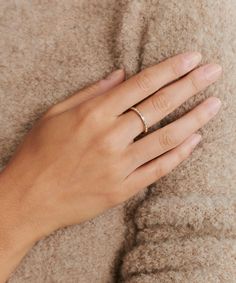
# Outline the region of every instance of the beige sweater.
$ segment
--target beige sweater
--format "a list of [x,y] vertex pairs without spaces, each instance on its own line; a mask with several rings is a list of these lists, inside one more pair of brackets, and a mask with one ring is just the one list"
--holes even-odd
[[236,282],[236,87],[235,57],[236,53],[236,0],[89,0],[14,0],[1,0],[0,8],[0,166],[4,166],[18,143],[33,123],[49,106],[66,97],[81,88],[104,76],[117,67],[125,67],[128,77],[141,69],[158,62],[169,56],[188,50],[200,50],[204,58],[203,63],[213,61],[223,65],[224,73],[221,80],[199,95],[192,98],[178,109],[160,122],[156,128],[171,122],[208,96],[213,95],[220,97],[223,103],[220,113],[217,117],[201,130],[204,139],[191,157],[170,174],[129,201],[86,223],[60,230],[37,243],[24,259],[9,281],[11,283],[110,283],[114,282],[139,283],[161,282],[166,283],[197,283]]

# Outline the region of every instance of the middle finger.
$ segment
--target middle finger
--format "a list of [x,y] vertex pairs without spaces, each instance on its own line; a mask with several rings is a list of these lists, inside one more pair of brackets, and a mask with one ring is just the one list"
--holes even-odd
[[[148,127],[152,126],[174,110],[192,96],[205,88],[212,83],[217,80],[221,73],[221,66],[214,64],[210,64],[203,66],[196,69],[183,78],[163,88],[142,102],[135,107],[142,113],[145,118]],[[143,130],[143,124],[141,120],[134,111],[129,111],[120,116],[118,123],[122,132],[121,135],[127,137],[127,141],[128,143],[132,142],[134,138],[140,134]]]

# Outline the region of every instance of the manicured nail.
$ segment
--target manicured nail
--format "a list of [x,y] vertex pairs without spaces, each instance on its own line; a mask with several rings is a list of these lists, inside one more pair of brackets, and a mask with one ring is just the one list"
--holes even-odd
[[220,65],[216,64],[209,64],[204,67],[204,73],[207,80],[212,81],[216,80],[220,75],[222,71],[222,67]]
[[115,79],[115,78],[120,76],[123,71],[123,69],[118,69],[114,71],[107,76],[106,79],[109,80]]
[[219,110],[221,106],[221,102],[218,98],[214,97],[212,97],[208,102],[208,109],[211,113],[214,116]]
[[186,70],[190,69],[194,67],[201,61],[202,57],[201,53],[197,52],[187,52],[183,54],[183,57]]
[[201,141],[202,137],[200,134],[193,134],[190,139],[190,141],[189,141],[191,146],[194,147]]

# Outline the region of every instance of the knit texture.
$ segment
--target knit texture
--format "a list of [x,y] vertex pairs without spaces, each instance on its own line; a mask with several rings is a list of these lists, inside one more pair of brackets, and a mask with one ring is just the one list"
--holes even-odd
[[169,174],[127,202],[85,223],[57,231],[48,237],[39,241],[24,259],[9,280],[10,283],[50,283],[54,282],[83,283],[106,283],[118,282],[133,283],[172,282],[177,283],[236,282],[236,114],[235,81],[236,29],[236,0],[172,0],[168,1],[164,0],[64,0],[60,1],[40,0],[24,1],[2,0],[0,4],[0,150],[0,167],[4,167],[17,145],[38,117],[51,105],[69,96],[75,91],[105,76],[112,70],[119,67],[125,67],[128,77],[144,68],[157,63],[168,57],[184,51],[195,50],[201,51],[203,55],[203,63],[210,62],[220,63],[223,67],[223,78],[198,96],[193,97],[151,129],[151,131],[163,126],[179,117],[210,95],[221,97],[222,107],[218,116],[202,129],[203,140],[189,159]]

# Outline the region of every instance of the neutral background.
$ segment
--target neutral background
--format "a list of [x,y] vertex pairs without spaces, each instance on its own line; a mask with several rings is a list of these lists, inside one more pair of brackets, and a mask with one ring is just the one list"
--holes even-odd
[[176,111],[157,124],[155,128],[162,126],[180,116],[208,96],[213,95],[220,97],[223,103],[220,115],[201,130],[203,140],[189,160],[185,162],[169,175],[131,200],[86,223],[60,230],[38,243],[24,259],[9,281],[13,283],[49,283],[53,282],[84,283],[91,282],[95,283],[116,282],[123,278],[127,283],[174,282],[236,282],[236,128],[236,100],[235,96],[236,82],[235,58],[236,52],[236,0],[169,0],[117,0],[77,0],[52,1],[48,0],[0,0],[0,152],[2,169],[13,152],[16,146],[37,118],[51,105],[70,95],[75,91],[105,76],[112,70],[119,67],[125,67],[128,77],[146,67],[178,53],[189,50],[201,51],[205,62],[214,62],[222,64],[224,72],[222,79],[206,91],[191,99]]

